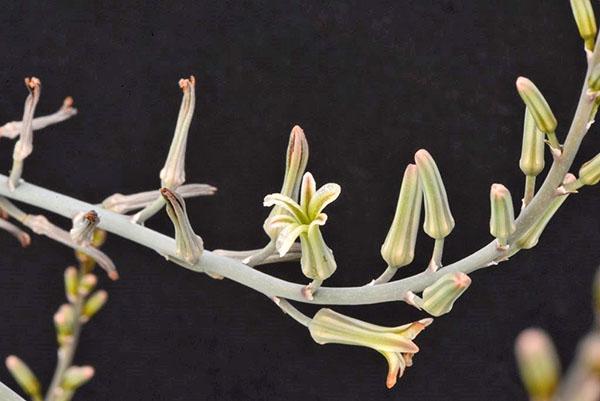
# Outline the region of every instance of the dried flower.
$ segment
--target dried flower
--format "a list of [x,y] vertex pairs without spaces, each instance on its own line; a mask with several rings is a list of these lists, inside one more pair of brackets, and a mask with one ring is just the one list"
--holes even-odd
[[580,35],[584,41],[586,50],[593,51],[597,32],[596,22],[593,9],[590,0],[570,0],[572,10]]
[[433,284],[423,291],[423,298],[422,302],[418,302],[417,305],[433,316],[440,316],[450,312],[455,302],[471,284],[471,279],[465,273],[459,272],[454,273],[448,273],[444,275]]
[[86,322],[96,314],[104,305],[107,301],[108,297],[108,293],[103,290],[98,290],[88,298],[83,307],[81,319]]
[[491,207],[490,228],[490,234],[497,239],[500,246],[506,246],[508,237],[514,233],[516,228],[515,224],[514,211],[511,194],[507,188],[501,184],[492,184],[490,192],[490,203]]
[[35,400],[42,400],[41,389],[41,384],[36,376],[24,361],[14,355],[10,355],[6,359],[5,363],[8,370],[19,385],[28,396]]
[[173,224],[175,231],[176,249],[177,257],[192,265],[198,263],[203,251],[203,242],[201,238],[194,233],[188,218],[184,201],[181,196],[167,188],[161,188],[160,192],[167,204],[167,212]]
[[434,160],[428,151],[421,149],[415,153],[415,160],[418,171],[419,179],[424,196],[425,212],[425,219],[423,227],[424,231],[431,237],[435,239],[442,239],[449,235],[455,226],[455,222],[451,213],[445,188],[438,168]]
[[316,280],[323,280],[331,276],[337,267],[332,251],[326,245],[319,228],[326,223],[327,216],[323,211],[326,206],[336,200],[342,190],[338,184],[329,183],[316,190],[316,183],[312,175],[308,172],[304,174],[301,188],[300,205],[288,196],[279,193],[267,195],[264,199],[264,206],[279,206],[286,212],[281,214],[270,217],[264,224],[272,229],[280,229],[276,242],[276,248],[280,256],[284,256],[292,246],[297,238],[300,237],[302,251],[301,264],[303,273],[306,277]]
[[559,380],[559,373],[560,369],[559,362],[555,349],[549,336],[543,330],[531,328],[524,331],[519,335],[516,341],[515,350],[521,378],[531,398],[537,400],[549,400],[553,395]]
[[408,265],[413,261],[416,242],[421,211],[422,200],[423,196],[418,177],[417,167],[413,164],[409,164],[405,170],[394,217],[390,229],[382,246],[381,251],[382,256],[389,266],[397,268]]
[[397,378],[403,375],[405,368],[412,366],[412,356],[420,350],[413,341],[420,332],[431,323],[433,319],[424,319],[408,324],[396,327],[387,327],[375,325],[346,316],[329,309],[320,309],[315,315],[309,324],[309,330],[314,341],[322,345],[332,343],[360,346],[371,348],[381,353],[387,359],[389,367],[386,384],[389,389],[396,384]]
[[75,215],[73,219],[73,227],[70,231],[70,236],[75,243],[80,246],[88,246],[92,241],[94,231],[100,221],[98,214],[92,210],[87,212],[81,212]]
[[181,79],[178,84],[183,91],[183,96],[173,138],[165,164],[163,168],[160,172],[161,186],[171,189],[175,189],[185,182],[185,159],[187,140],[189,129],[193,115],[195,106],[195,79],[193,75],[188,79]]
[[[304,132],[300,127],[296,125],[291,130],[286,156],[286,168],[282,188],[280,193],[288,197],[297,202],[303,175],[308,162],[309,152],[308,144]],[[267,224],[273,217],[286,213],[284,208],[276,205],[271,211],[263,226],[264,230],[272,240],[276,240],[282,227]]]

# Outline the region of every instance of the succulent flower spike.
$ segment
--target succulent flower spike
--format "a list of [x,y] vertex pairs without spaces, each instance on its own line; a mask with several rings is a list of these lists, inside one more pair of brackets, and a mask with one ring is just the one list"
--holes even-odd
[[600,181],[600,152],[592,159],[588,161],[582,165],[579,171],[579,175],[578,179],[581,184],[590,186],[595,185]]
[[279,206],[283,209],[281,214],[272,216],[264,223],[271,230],[281,230],[276,240],[276,248],[280,256],[284,256],[290,249],[296,240],[300,236],[302,253],[301,260],[302,271],[305,276],[314,280],[314,284],[310,285],[304,295],[310,298],[320,283],[332,275],[337,266],[332,252],[325,243],[319,227],[324,225],[327,219],[327,215],[323,211],[326,206],[336,200],[342,190],[338,184],[329,183],[316,190],[316,183],[312,175],[308,171],[303,177],[299,204],[288,196],[279,193],[267,195],[264,199],[264,207]]
[[437,317],[450,312],[455,302],[471,284],[471,280],[467,274],[460,272],[448,273],[444,275],[433,284],[424,290],[422,302],[417,302],[417,305],[433,316]]
[[95,371],[93,367],[89,366],[71,366],[65,371],[61,385],[61,388],[65,390],[75,390],[82,386],[91,380],[94,375]]
[[543,330],[531,328],[524,331],[518,336],[515,346],[515,351],[521,378],[532,400],[550,400],[554,393],[558,384],[560,371],[559,360],[552,342],[548,335]]
[[185,182],[185,156],[188,133],[195,107],[195,79],[193,75],[188,79],[181,79],[178,84],[183,91],[183,97],[173,138],[165,164],[163,168],[160,172],[161,186],[171,189],[175,189]]
[[23,360],[13,355],[6,358],[5,364],[8,370],[15,380],[27,395],[34,400],[42,400],[41,389],[41,385],[37,377]]
[[68,232],[48,221],[48,219],[42,215],[26,215],[21,222],[35,233],[39,235],[44,235],[58,242],[75,249],[78,252],[85,254],[95,260],[100,267],[104,269],[112,280],[117,280],[119,276],[115,266],[111,259],[105,254],[93,246],[95,244],[85,245],[79,245],[74,242]]
[[409,164],[405,170],[395,213],[390,229],[381,248],[381,255],[391,268],[397,268],[408,265],[413,262],[421,210],[423,196],[418,177],[417,167],[413,164]]
[[491,215],[490,220],[490,233],[497,239],[499,247],[506,247],[508,237],[513,234],[516,228],[515,224],[514,211],[511,194],[507,188],[501,184],[492,184],[490,192]]
[[526,206],[533,197],[535,190],[535,182],[536,178],[543,170],[545,165],[544,154],[544,143],[545,135],[537,127],[532,115],[526,107],[523,126],[523,134],[521,154],[519,162],[520,169],[526,175],[526,180],[525,193],[523,199],[523,205]]
[[432,238],[437,239],[442,239],[449,235],[455,226],[455,223],[451,213],[445,188],[437,166],[430,153],[423,149],[415,153],[415,161],[417,166],[420,183],[424,195],[425,213],[425,219],[423,227],[424,231]]
[[[105,199],[102,203],[102,207],[117,213],[126,213],[133,210],[141,209],[153,203],[160,194],[159,190],[152,190],[128,195],[124,195],[119,193],[114,194]],[[200,196],[206,196],[213,195],[217,191],[216,187],[206,184],[186,184],[177,188],[176,192],[184,198],[188,198]]]
[[20,138],[15,144],[13,154],[13,164],[8,183],[10,189],[14,190],[19,183],[23,168],[23,161],[33,152],[33,131],[32,122],[36,107],[40,97],[41,87],[41,83],[38,78],[33,77],[29,78],[25,78],[25,84],[29,92],[25,102],[24,111],[22,122],[23,124]]
[[[69,96],[65,98],[61,107],[59,110],[52,114],[40,117],[34,118],[32,122],[32,128],[34,131],[39,130],[51,125],[64,121],[76,115],[77,113],[77,109],[73,107],[73,98]],[[0,126],[0,138],[4,137],[12,139],[20,135],[23,128],[23,121],[13,121]]]
[[[286,156],[286,167],[283,184],[280,194],[284,195],[297,202],[302,178],[308,162],[309,152],[308,144],[304,132],[300,127],[296,125],[291,130]],[[282,227],[267,224],[275,216],[281,215],[286,213],[284,208],[276,205],[271,211],[263,226],[265,231],[272,241],[276,240]]]
[[75,215],[73,219],[73,227],[70,231],[70,235],[72,239],[77,245],[86,246],[91,243],[95,229],[100,221],[98,214],[92,210],[87,212],[81,212]]
[[0,217],[0,230],[4,230],[14,236],[20,243],[22,247],[26,247],[31,244],[31,239],[29,235],[18,227],[6,220]]
[[[526,233],[516,241],[516,248],[521,249],[530,249],[537,245],[539,239],[545,228],[551,219],[570,194],[570,192],[567,192],[560,196],[556,196],[548,206],[542,215],[536,223],[534,223]],[[572,174],[568,173],[563,180],[563,186],[567,187],[577,181],[576,177]]]
[[561,148],[555,133],[557,125],[557,121],[551,109],[546,100],[534,83],[525,77],[519,77],[516,82],[516,86],[519,94],[532,116],[538,128],[547,135],[550,146],[556,151],[560,151]]
[[307,326],[314,341],[321,345],[331,343],[368,347],[381,353],[388,362],[389,368],[386,383],[387,387],[391,388],[396,384],[397,378],[403,375],[405,368],[412,366],[412,356],[420,350],[413,341],[423,329],[433,322],[433,318],[424,319],[408,324],[396,327],[387,327],[375,325],[346,316],[329,309],[320,309]]
[[193,265],[198,262],[203,252],[203,240],[198,236],[194,232],[189,221],[186,210],[185,203],[182,197],[168,188],[161,188],[160,193],[165,200],[167,205],[167,213],[173,224],[175,231],[176,249],[177,257],[186,262]]
[[596,22],[593,9],[590,0],[571,0],[570,2],[575,21],[577,25],[580,35],[584,42],[586,50],[593,51],[597,32]]

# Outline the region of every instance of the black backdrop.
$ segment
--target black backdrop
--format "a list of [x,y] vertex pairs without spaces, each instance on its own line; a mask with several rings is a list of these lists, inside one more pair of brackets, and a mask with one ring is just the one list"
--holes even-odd
[[[22,77],[34,74],[44,81],[38,114],[55,111],[65,95],[73,95],[80,113],[75,119],[36,133],[34,154],[26,161],[26,180],[94,203],[115,192],[128,193],[155,188],[169,146],[180,99],[177,79],[194,73],[197,77],[198,99],[188,147],[187,182],[208,182],[219,187],[218,196],[191,201],[188,208],[194,225],[209,248],[245,249],[264,245],[262,196],[279,189],[287,136],[294,123],[304,127],[311,146],[310,170],[320,183],[336,181],[344,188],[340,199],[327,209],[330,219],[324,231],[340,267],[327,285],[344,286],[367,282],[384,268],[378,252],[393,213],[402,172],[416,150],[424,146],[434,155],[443,172],[457,225],[447,244],[445,261],[454,261],[488,243],[488,192],[491,182],[503,182],[519,199],[523,179],[518,167],[523,106],[513,86],[518,74],[530,77],[540,86],[557,114],[561,136],[565,133],[573,113],[585,67],[582,47],[567,1],[418,1],[390,2],[195,2],[186,4],[102,3],[58,5],[5,2],[0,17],[0,121],[19,119],[25,94]],[[229,281],[217,282],[165,262],[152,251],[111,236],[105,248],[120,268],[122,279],[114,284],[102,277],[101,286],[111,293],[107,307],[85,329],[75,362],[96,366],[98,376],[76,396],[82,400],[417,400],[526,400],[513,361],[513,340],[520,330],[535,324],[552,333],[564,364],[569,363],[578,339],[591,324],[590,285],[600,254],[599,189],[587,188],[567,202],[536,247],[503,265],[473,274],[473,284],[450,315],[440,318],[419,339],[420,351],[414,365],[392,391],[385,390],[386,363],[380,355],[367,349],[315,345],[304,328],[280,313],[265,297]],[[19,354],[48,384],[55,362],[55,344],[51,316],[62,301],[62,270],[73,261],[70,250],[38,236],[30,248],[22,251],[8,235],[0,235],[0,317],[0,355]],[[337,309],[382,324],[402,323],[421,316],[403,303]],[[265,271],[291,280],[304,281],[297,265],[264,266]],[[597,128],[589,134],[576,166],[591,157],[600,149]],[[415,274],[427,261],[432,241],[420,236],[417,263],[404,274]],[[13,143],[2,138],[0,158],[5,173],[9,168]],[[171,235],[171,224],[161,215],[148,225]],[[0,369],[0,381],[16,386],[5,370]]]

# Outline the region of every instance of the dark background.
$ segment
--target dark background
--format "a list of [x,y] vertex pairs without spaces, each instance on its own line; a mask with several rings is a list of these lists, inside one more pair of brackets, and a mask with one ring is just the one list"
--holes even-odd
[[[187,182],[207,182],[219,187],[218,196],[190,201],[188,209],[196,231],[204,237],[207,248],[247,249],[264,245],[262,196],[280,189],[287,136],[294,123],[304,127],[312,149],[309,169],[320,183],[336,181],[344,188],[338,201],[327,209],[330,219],[324,232],[340,266],[327,285],[346,286],[366,283],[385,268],[378,252],[393,214],[402,172],[416,150],[424,146],[435,156],[444,176],[457,225],[448,242],[444,260],[456,261],[491,241],[488,232],[488,190],[493,181],[505,183],[519,200],[524,180],[518,167],[523,106],[513,86],[517,75],[529,76],[543,91],[559,119],[559,138],[563,138],[575,108],[585,68],[584,54],[567,1],[422,1],[358,2],[217,1],[170,4],[119,3],[62,4],[4,3],[0,15],[0,121],[20,119],[25,95],[23,77],[36,74],[44,83],[37,115],[55,111],[65,95],[72,95],[81,114],[71,120],[36,133],[34,154],[26,160],[24,178],[29,181],[94,203],[115,192],[129,193],[157,188],[180,103],[179,77],[196,74],[198,99],[188,147]],[[599,188],[587,188],[564,204],[537,247],[498,267],[473,274],[473,284],[449,315],[440,318],[416,341],[422,349],[403,379],[390,392],[384,387],[387,366],[380,354],[364,348],[314,344],[306,330],[284,315],[260,294],[229,281],[218,282],[170,264],[151,251],[112,235],[105,248],[119,267],[123,279],[112,284],[102,275],[101,286],[111,293],[107,306],[85,329],[75,363],[95,365],[98,375],[76,395],[79,400],[525,400],[513,357],[513,340],[522,329],[532,325],[546,328],[554,338],[563,363],[568,364],[578,341],[591,324],[590,285],[600,255]],[[64,298],[61,281],[64,268],[73,262],[72,251],[38,236],[29,249],[21,250],[8,234],[1,234],[0,270],[0,356],[14,353],[25,359],[47,385],[55,365],[55,342],[51,317]],[[401,324],[423,316],[401,302],[336,310],[381,324]],[[293,281],[305,282],[296,264],[264,266],[262,270]],[[572,170],[599,151],[600,140],[594,126]],[[426,263],[433,243],[422,235],[415,265],[402,271],[407,275],[417,273]],[[11,163],[12,141],[1,139],[0,163],[6,173]],[[161,215],[147,225],[172,235],[170,223]],[[0,381],[16,386],[5,370],[0,368]]]

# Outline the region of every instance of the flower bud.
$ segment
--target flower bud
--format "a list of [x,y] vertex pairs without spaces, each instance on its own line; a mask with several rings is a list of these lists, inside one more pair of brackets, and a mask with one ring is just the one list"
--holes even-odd
[[578,354],[581,361],[582,367],[596,375],[600,375],[600,334],[594,333],[596,334],[589,334],[581,343],[578,348]]
[[77,288],[79,295],[80,295],[84,297],[88,295],[94,289],[97,284],[97,277],[93,274],[85,274],[81,279],[79,282],[78,289]]
[[531,398],[538,400],[549,400],[554,393],[559,379],[559,373],[560,369],[559,362],[554,346],[548,335],[543,330],[530,328],[524,331],[517,338],[515,347],[515,351],[521,378]]
[[412,356],[420,350],[413,341],[421,331],[431,323],[434,319],[425,319],[405,325],[394,327],[385,327],[372,324],[340,314],[330,309],[320,309],[309,323],[308,327],[313,340],[319,344],[333,343],[366,347],[376,350],[386,358],[389,366],[386,384],[388,388],[394,387],[398,377],[403,375],[405,368],[412,365]]
[[99,217],[95,211],[92,210],[85,213],[83,212],[78,213],[73,219],[73,227],[70,231],[70,235],[72,239],[77,245],[84,246],[88,245],[92,242],[94,231],[100,221]]
[[426,150],[422,149],[415,153],[415,160],[417,167],[420,184],[424,195],[425,213],[425,219],[423,227],[424,231],[431,237],[435,239],[442,239],[449,235],[454,227],[455,223],[451,213],[445,188],[440,174],[436,164],[431,155]]
[[[539,239],[545,228],[554,215],[570,194],[567,194],[555,197],[550,203],[544,212],[536,222],[527,230],[525,234],[516,241],[516,248],[523,249],[530,249],[537,245]],[[576,177],[568,173],[563,181],[563,185],[569,184],[577,180]]]
[[75,267],[69,266],[65,271],[64,275],[65,291],[67,299],[71,302],[73,302],[77,299],[78,293],[78,273]]
[[195,79],[192,75],[189,79],[181,79],[178,84],[183,91],[183,97],[173,138],[165,164],[163,168],[160,172],[161,186],[171,189],[175,189],[185,182],[185,159],[187,140],[189,129],[193,115],[195,106]]
[[570,0],[572,10],[580,35],[584,41],[586,49],[593,52],[597,30],[596,22],[593,9],[590,0]]
[[516,82],[516,85],[518,92],[534,119],[538,128],[543,132],[547,134],[552,134],[555,132],[557,125],[557,121],[547,102],[537,87],[528,79],[524,77],[519,77]]
[[95,371],[93,367],[89,366],[71,366],[65,371],[61,385],[61,387],[67,390],[74,390],[82,386],[91,380],[94,375]]
[[88,321],[92,317],[99,311],[100,311],[106,302],[108,297],[108,293],[104,290],[100,290],[92,294],[85,303],[83,307],[82,313],[82,317],[84,321]]
[[13,355],[7,357],[5,363],[8,370],[15,380],[27,395],[35,399],[41,399],[41,384],[36,376],[27,365],[27,364],[17,357]]
[[[289,140],[286,156],[286,168],[282,188],[280,193],[292,199],[297,202],[303,175],[308,162],[309,152],[308,144],[304,132],[300,127],[296,125],[292,129]],[[271,211],[263,226],[264,230],[272,240],[276,240],[281,228],[267,224],[273,217],[285,213],[282,207],[276,205]]]
[[513,234],[516,228],[515,223],[513,202],[509,190],[504,186],[500,184],[494,184],[491,186],[490,197],[491,210],[490,225],[490,232],[498,241],[501,246],[505,246],[509,236]]
[[396,268],[408,265],[413,261],[422,204],[422,191],[419,183],[417,167],[413,164],[409,164],[406,169],[404,175],[394,217],[389,231],[381,248],[381,255],[390,267]]
[[21,247],[26,247],[30,245],[31,241],[29,234],[28,234],[15,225],[1,217],[0,218],[0,230],[4,230],[14,236],[20,243]]
[[600,180],[600,152],[592,159],[588,161],[582,165],[579,171],[579,180],[582,184],[591,186],[597,184]]
[[544,154],[544,143],[545,135],[537,127],[532,115],[526,107],[523,128],[523,135],[521,155],[519,163],[520,168],[525,175],[534,177],[540,174],[543,170],[545,165]]
[[471,279],[465,273],[459,272],[454,273],[448,273],[444,275],[433,284],[423,291],[423,300],[418,305],[428,313],[433,316],[437,317],[447,313],[452,309],[454,303],[471,284]]
[[192,265],[198,262],[203,251],[203,242],[201,238],[194,233],[188,218],[184,201],[181,196],[167,188],[161,188],[160,192],[166,202],[166,207],[167,213],[173,224],[175,231],[176,249],[177,257]]
[[72,305],[67,304],[63,304],[59,309],[54,315],[54,322],[57,334],[58,343],[62,346],[70,342],[72,338],[74,325],[76,317],[75,311]]

